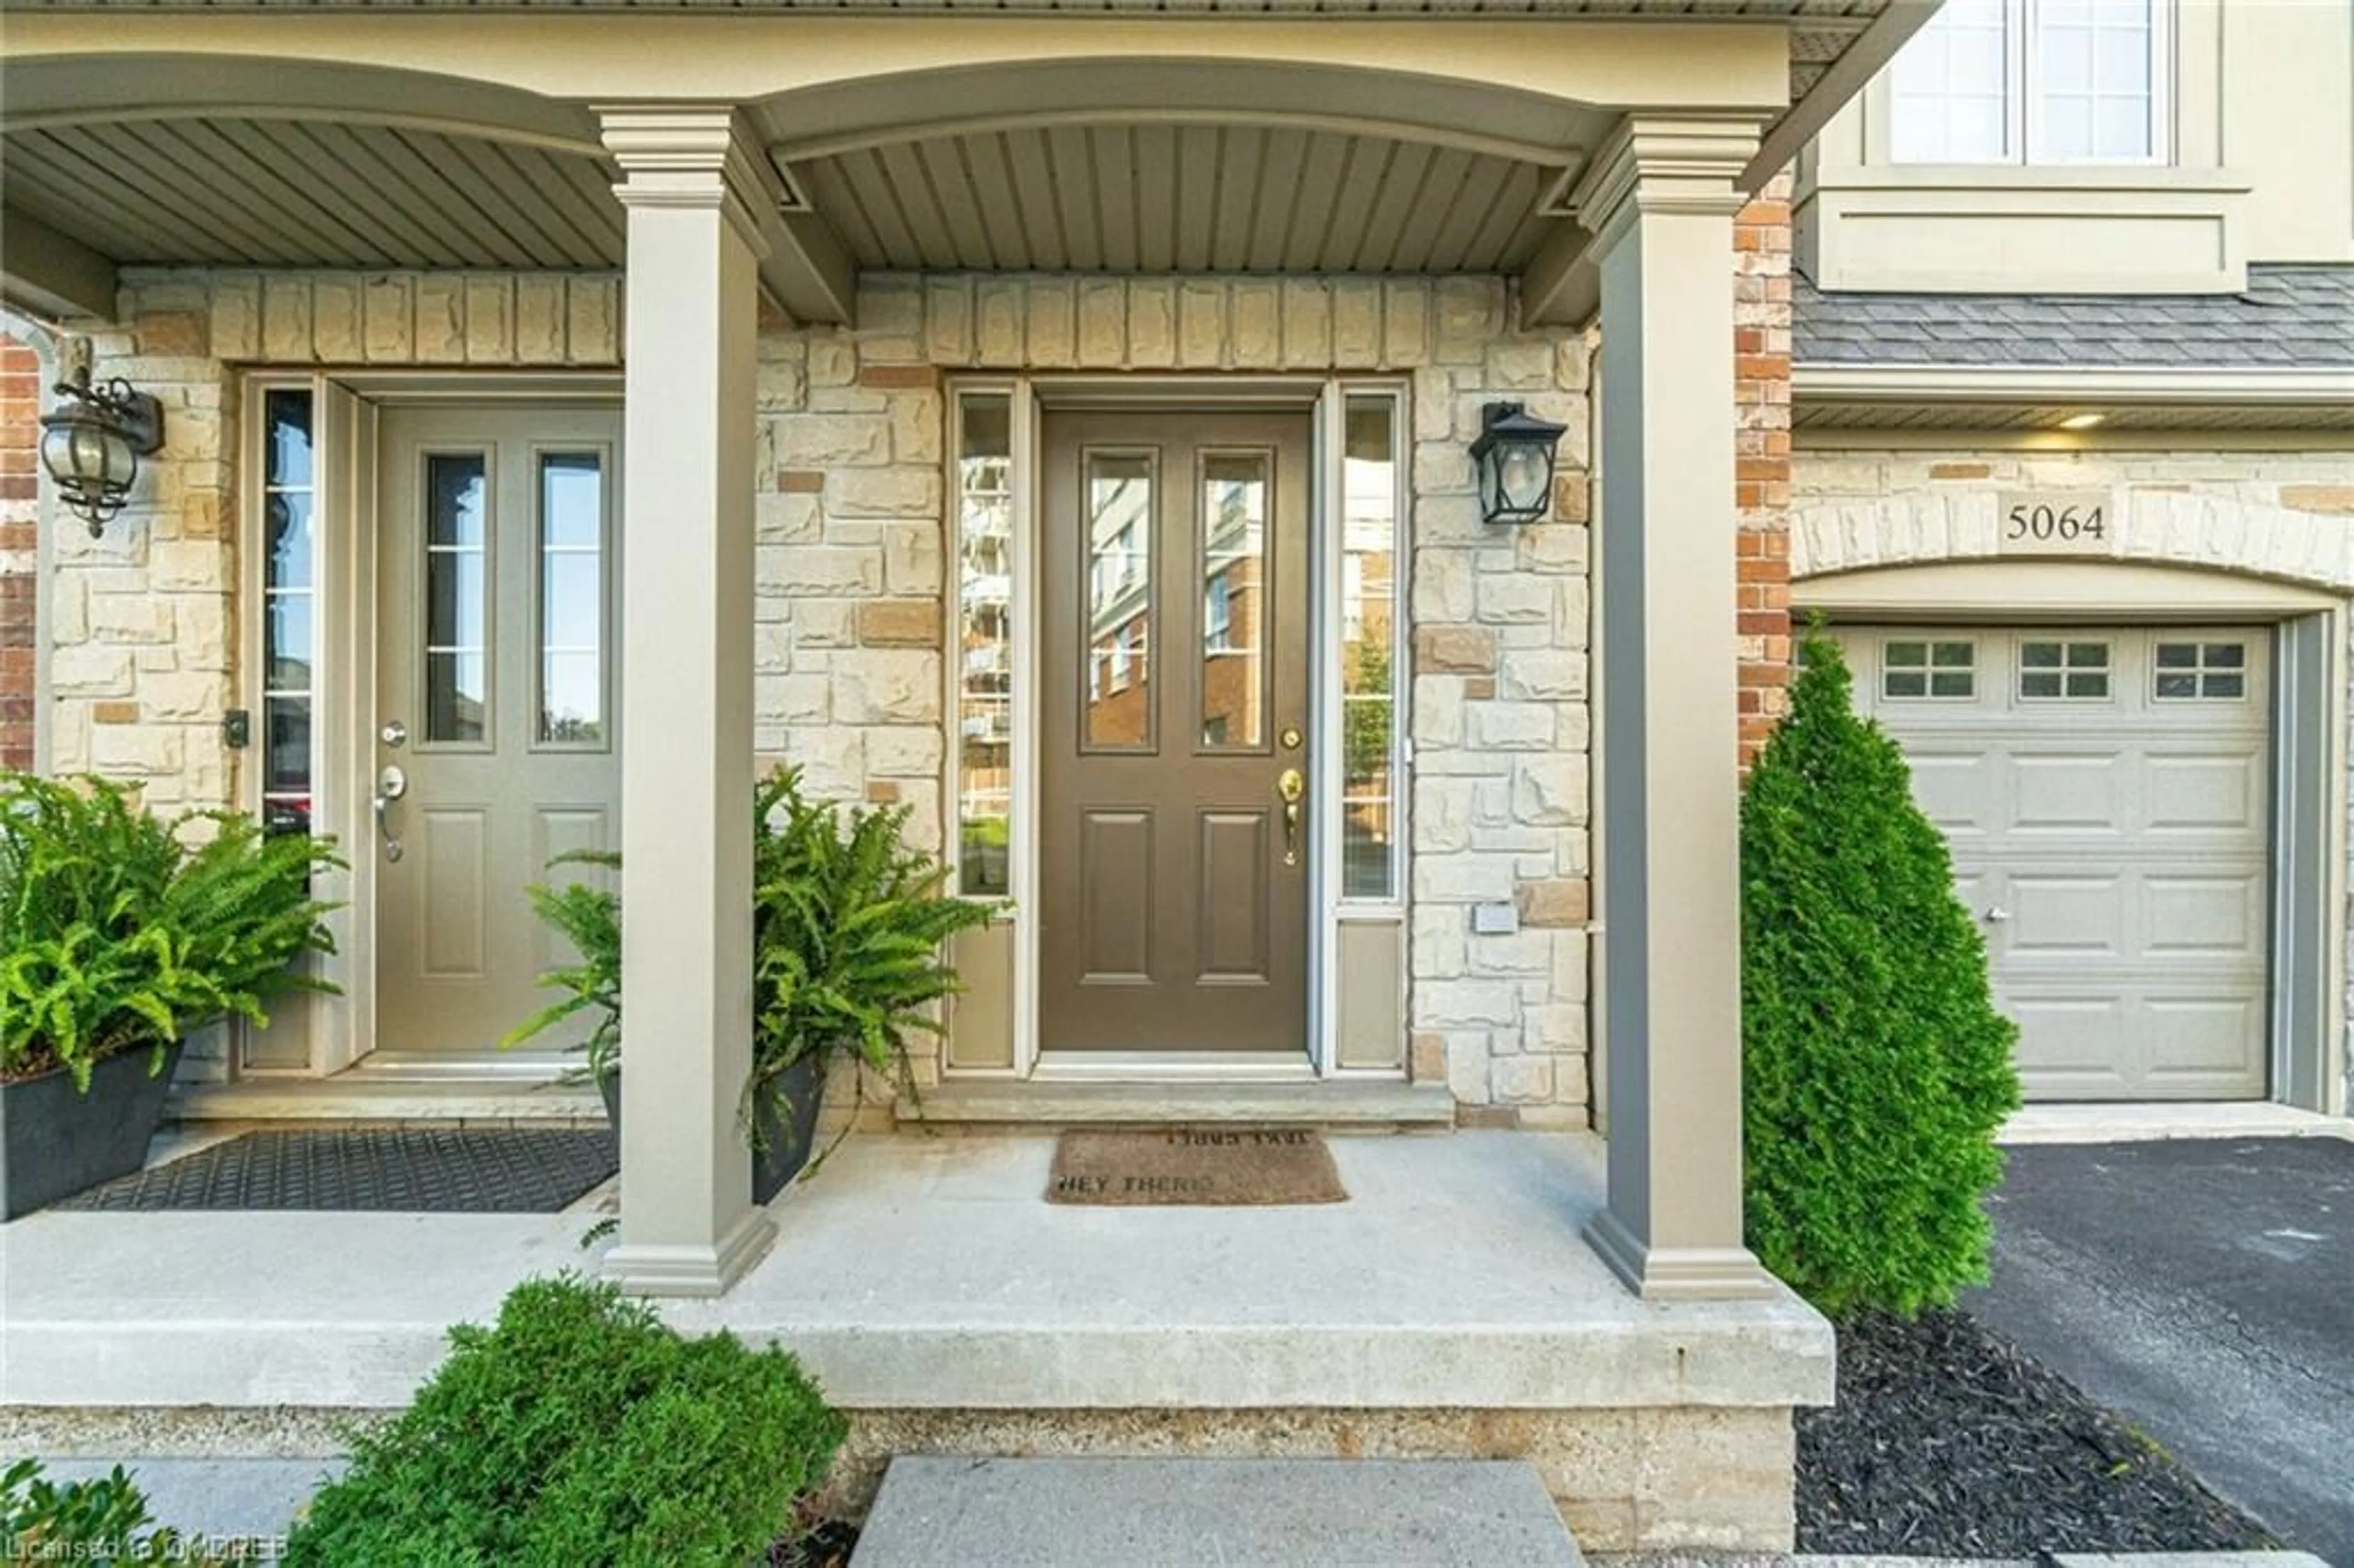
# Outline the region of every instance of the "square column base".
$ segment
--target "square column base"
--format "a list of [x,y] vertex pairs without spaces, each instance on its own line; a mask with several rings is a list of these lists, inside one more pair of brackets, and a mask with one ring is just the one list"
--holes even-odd
[[714,1298],[721,1295],[766,1255],[777,1234],[775,1223],[763,1208],[752,1208],[716,1246],[658,1244],[620,1245],[610,1250],[601,1263],[602,1277],[631,1295],[688,1298]]
[[1784,1288],[1745,1248],[1666,1248],[1648,1245],[1612,1211],[1605,1207],[1589,1220],[1584,1230],[1585,1239],[1610,1269],[1638,1297],[1648,1301],[1739,1299],[1775,1296]]

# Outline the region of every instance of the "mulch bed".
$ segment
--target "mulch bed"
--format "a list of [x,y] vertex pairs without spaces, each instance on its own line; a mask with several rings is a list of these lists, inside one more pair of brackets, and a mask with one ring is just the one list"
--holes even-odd
[[846,1568],[858,1539],[857,1528],[839,1520],[823,1520],[801,1537],[780,1540],[769,1550],[764,1568]]
[[1836,1407],[1797,1413],[1797,1548],[1802,1552],[2022,1558],[2043,1552],[2267,1549],[2277,1544],[2258,1522],[2214,1496],[2154,1443],[1964,1313],[1926,1313],[1915,1323],[1870,1318],[1840,1329]]

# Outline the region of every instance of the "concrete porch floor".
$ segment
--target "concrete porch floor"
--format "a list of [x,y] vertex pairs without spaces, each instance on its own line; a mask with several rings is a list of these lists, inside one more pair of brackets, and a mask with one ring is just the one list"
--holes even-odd
[[[1534,1457],[1586,1543],[1773,1545],[1775,1477],[1787,1533],[1790,1406],[1829,1401],[1834,1346],[1829,1325],[1794,1298],[1649,1306],[1628,1295],[1579,1234],[1601,1199],[1601,1142],[1585,1135],[1469,1132],[1331,1139],[1351,1202],[1301,1208],[1076,1208],[1044,1203],[1051,1138],[857,1137],[776,1203],[776,1246],[726,1298],[665,1303],[672,1322],[785,1343],[854,1417],[853,1492],[895,1452],[1230,1452]],[[54,1453],[327,1452],[330,1414],[396,1407],[437,1362],[451,1322],[485,1319],[517,1279],[595,1263],[578,1245],[588,1214],[557,1216],[41,1213],[0,1231],[0,1449]],[[1708,1525],[1712,1486],[1732,1511]]]

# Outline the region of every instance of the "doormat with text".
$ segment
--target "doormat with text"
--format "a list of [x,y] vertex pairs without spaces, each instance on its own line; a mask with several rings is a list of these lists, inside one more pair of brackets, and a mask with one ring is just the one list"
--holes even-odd
[[1338,1202],[1348,1198],[1322,1135],[1313,1129],[1273,1127],[1182,1127],[1178,1128],[1069,1130],[1060,1136],[1046,1194],[1047,1202],[1063,1204],[1124,1206],[1259,1206]]
[[60,1208],[129,1211],[250,1211],[281,1210],[526,1213],[559,1212],[616,1172],[616,1142],[610,1130],[386,1128],[252,1132],[85,1192],[55,1206]]

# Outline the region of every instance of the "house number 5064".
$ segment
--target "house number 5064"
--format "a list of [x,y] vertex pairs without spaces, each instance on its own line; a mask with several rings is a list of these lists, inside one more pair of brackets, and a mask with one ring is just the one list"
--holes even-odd
[[2070,542],[2082,538],[2105,539],[2104,508],[2099,503],[2088,506],[2038,504],[2013,504],[2006,514],[2007,539],[2043,542]]
[[2111,495],[2103,490],[2009,492],[1999,496],[1998,549],[2000,553],[2054,554],[2105,551]]

